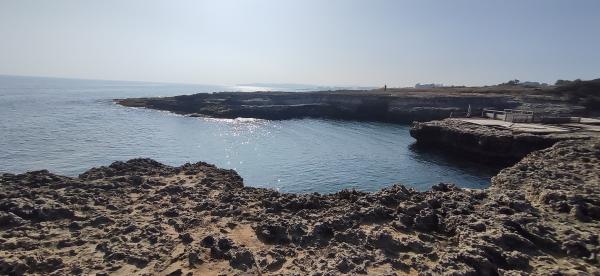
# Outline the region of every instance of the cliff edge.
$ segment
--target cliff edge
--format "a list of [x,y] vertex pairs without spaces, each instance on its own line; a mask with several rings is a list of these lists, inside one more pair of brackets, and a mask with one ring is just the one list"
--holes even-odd
[[[547,148],[560,141],[569,140],[585,140],[594,137],[600,137],[600,132],[589,132],[572,130],[550,133],[537,133],[525,131],[519,131],[518,127],[513,128],[481,125],[466,121],[468,119],[445,119],[426,122],[414,122],[410,130],[411,136],[416,139],[417,143],[453,151],[465,156],[484,157],[488,162],[513,163],[521,159],[531,152]],[[515,126],[520,125],[524,128],[530,128],[537,132],[541,125],[530,124],[510,124]],[[550,129],[556,129],[556,127],[549,126]],[[480,119],[469,119],[475,121]]]

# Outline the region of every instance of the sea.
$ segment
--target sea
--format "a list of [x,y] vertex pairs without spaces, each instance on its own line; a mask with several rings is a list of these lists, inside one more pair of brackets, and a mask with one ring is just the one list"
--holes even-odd
[[254,86],[250,84],[227,86],[71,79],[13,76],[0,76],[0,173],[22,173],[28,171],[46,169],[54,173],[74,177],[90,168],[139,157],[150,158],[169,165],[178,166],[188,162],[204,161],[224,168],[236,170],[243,178],[246,186],[272,188],[283,192],[302,193],[333,193],[346,188],[372,192],[398,183],[423,191],[440,182],[450,183],[469,188],[485,188],[501,168],[469,159],[463,159],[436,150],[420,148],[409,134],[410,125],[317,119],[300,119],[277,121],[248,118],[224,119],[188,117],[161,111],[119,106],[113,102],[114,98],[168,96],[208,92],[231,91],[281,90],[299,93],[325,88],[293,85]]

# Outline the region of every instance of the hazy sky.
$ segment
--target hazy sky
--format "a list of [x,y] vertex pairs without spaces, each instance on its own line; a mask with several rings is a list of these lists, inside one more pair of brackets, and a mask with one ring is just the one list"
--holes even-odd
[[512,78],[550,82],[560,79],[588,79],[600,77],[600,0],[547,0],[485,1],[481,0],[389,1],[274,0],[270,1],[194,1],[54,0],[50,1],[0,0],[0,74],[52,76],[125,80],[135,80],[214,84],[233,84],[255,82],[276,82],[333,85],[379,85],[408,86],[418,82],[477,85],[498,83]]

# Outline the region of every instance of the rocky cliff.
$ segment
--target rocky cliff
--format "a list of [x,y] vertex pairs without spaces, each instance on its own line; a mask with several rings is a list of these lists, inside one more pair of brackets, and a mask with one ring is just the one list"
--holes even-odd
[[482,190],[461,189],[451,184],[437,184],[430,191],[420,192],[398,185],[372,193],[345,190],[334,194],[286,194],[267,189],[244,187],[241,177],[233,171],[220,169],[202,162],[174,168],[148,159],[136,159],[90,170],[75,178],[61,176],[45,171],[0,175],[0,274],[26,274],[65,275],[72,274],[125,275],[232,275],[253,274],[308,275],[364,274],[383,275],[406,274],[440,275],[444,273],[458,275],[599,275],[600,191],[600,143],[596,140],[584,141],[562,141],[545,150],[534,152],[513,167],[504,170],[494,178],[491,188]]
[[587,94],[571,87],[530,88],[518,86],[491,86],[481,87],[414,89],[405,88],[393,89],[321,91],[301,93],[281,92],[233,92],[203,93],[170,97],[136,98],[115,100],[119,105],[164,110],[186,115],[225,118],[247,117],[267,119],[318,118],[328,118],[350,120],[363,120],[402,123],[410,123],[414,121],[426,121],[447,118],[452,114],[456,116],[464,116],[470,104],[472,114],[479,114],[483,108],[504,109],[525,109],[533,111],[538,115],[549,115],[596,116],[599,112],[586,96]]
[[516,162],[528,154],[534,151],[547,148],[559,141],[575,139],[589,139],[589,136],[576,133],[546,134],[517,133],[510,130],[479,125],[453,119],[446,119],[427,122],[415,122],[410,130],[411,136],[415,138],[419,144],[423,144],[440,148],[444,148],[452,152],[459,153],[464,156],[471,155],[475,157],[490,157],[496,159],[487,159],[487,161],[510,162]]
[[314,118],[326,118],[352,120],[362,120],[407,123],[414,121],[422,121],[446,118],[452,114],[466,113],[469,104],[475,114],[485,107],[501,108],[513,108],[519,105],[513,96],[494,93],[490,93],[432,92],[389,91],[373,90],[371,91],[339,91],[300,93],[272,92],[236,93],[230,92],[210,93],[158,98],[138,98],[117,100],[117,103],[125,106],[155,109],[196,116],[207,116],[221,118],[227,118],[248,117],[266,119]]

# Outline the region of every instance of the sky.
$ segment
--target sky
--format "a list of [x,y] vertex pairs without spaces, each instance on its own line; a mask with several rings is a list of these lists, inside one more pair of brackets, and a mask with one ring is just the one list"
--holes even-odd
[[391,1],[377,0],[270,0],[169,0],[60,0],[44,1],[22,0],[0,0],[0,74],[226,85],[245,83],[296,83],[320,85],[411,86],[417,83],[441,83],[449,85],[479,85],[494,84],[514,79],[553,83],[557,79],[591,79],[600,78],[600,0],[438,0]]

